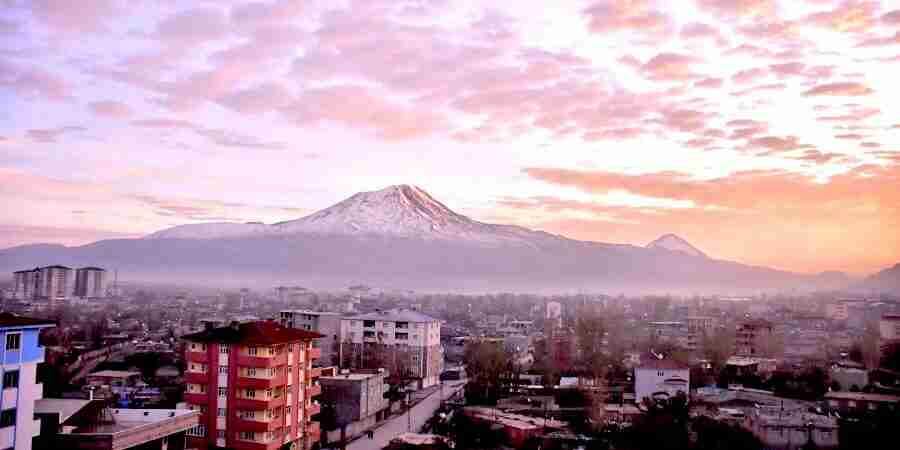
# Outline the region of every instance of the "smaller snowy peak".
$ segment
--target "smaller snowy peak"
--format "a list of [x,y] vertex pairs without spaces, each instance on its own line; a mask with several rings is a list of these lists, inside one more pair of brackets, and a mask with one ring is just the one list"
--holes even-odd
[[655,249],[661,249],[671,251],[676,251],[699,257],[707,257],[707,255],[682,238],[674,234],[666,234],[646,245],[646,248]]
[[218,222],[216,223],[205,223],[181,225],[159,231],[144,237],[147,239],[216,239],[238,237],[270,233],[271,226],[258,222],[239,223],[233,222]]

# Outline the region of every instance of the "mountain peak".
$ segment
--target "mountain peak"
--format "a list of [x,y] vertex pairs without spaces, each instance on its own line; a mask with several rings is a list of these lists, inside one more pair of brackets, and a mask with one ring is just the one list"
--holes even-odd
[[670,251],[676,251],[699,257],[708,257],[705,253],[695,247],[684,239],[672,233],[668,233],[663,235],[646,245],[646,248],[655,249],[662,249]]

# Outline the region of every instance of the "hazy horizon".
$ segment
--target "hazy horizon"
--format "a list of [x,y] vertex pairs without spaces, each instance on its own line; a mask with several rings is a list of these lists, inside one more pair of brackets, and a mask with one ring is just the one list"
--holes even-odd
[[30,243],[84,244],[103,239],[138,237],[175,225],[214,221],[275,222],[302,217],[357,193],[403,183],[419,185],[452,209],[480,221],[519,225],[582,240],[641,245],[673,232],[714,258],[804,273],[838,270],[858,275],[874,273],[900,262],[900,104],[896,74],[900,11],[892,2],[818,1],[600,1],[482,5],[465,2],[374,2],[234,1],[134,4],[105,0],[71,2],[14,2],[0,12],[0,31],[7,51],[0,53],[0,93],[7,110],[0,121],[0,248]]

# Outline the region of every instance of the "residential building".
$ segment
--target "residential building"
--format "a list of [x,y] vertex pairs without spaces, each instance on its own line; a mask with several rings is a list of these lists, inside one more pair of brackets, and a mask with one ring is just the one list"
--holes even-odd
[[317,362],[323,365],[335,365],[339,364],[337,348],[339,346],[341,314],[333,312],[312,311],[304,310],[282,310],[279,315],[280,323],[285,327],[302,329],[322,334],[323,338],[314,341],[314,345],[321,350],[321,357]]
[[134,371],[108,370],[104,370],[92,373],[86,376],[86,386],[98,389],[107,389],[112,393],[122,395],[128,392],[135,390],[141,382],[141,373]]
[[685,394],[689,394],[690,378],[690,369],[688,364],[671,359],[665,359],[652,354],[642,360],[641,364],[634,369],[635,377],[635,400],[639,403],[645,398],[654,398],[658,396],[670,397],[674,396],[680,392]]
[[185,450],[186,446],[186,435],[188,431],[197,427],[200,413],[197,411],[173,409],[120,409],[108,408],[105,401],[99,400],[65,399],[41,399],[36,402],[34,414],[41,421],[41,434],[34,439],[34,450],[55,450],[59,449],[74,450]]
[[843,414],[860,413],[867,411],[886,410],[894,410],[900,407],[900,396],[892,395],[855,392],[846,392],[842,391],[838,392],[833,391],[825,394],[825,399],[829,408],[836,410]]
[[74,296],[81,298],[102,298],[106,296],[106,290],[105,279],[106,271],[98,267],[84,267],[76,270],[75,281]]
[[838,426],[836,418],[829,416],[810,413],[800,410],[787,411],[776,406],[764,406],[750,410],[741,425],[756,436],[767,449],[780,449],[789,450],[805,448],[833,449],[838,447]]
[[235,322],[223,327],[210,326],[199,332],[182,336],[186,343],[185,401],[190,409],[201,411],[199,425],[188,432],[188,448],[204,449],[226,447],[238,450],[307,449],[321,437],[319,423],[313,419],[321,407],[313,400],[322,392],[317,380],[322,370],[313,366],[313,361],[320,357],[320,351],[311,344],[313,340],[322,336],[317,333],[283,326],[273,321]]
[[59,300],[63,300],[70,296],[71,292],[71,275],[72,269],[68,267],[59,265],[53,265],[40,268],[40,278],[36,295],[38,299],[46,300],[51,303]]
[[38,291],[40,283],[40,268],[35,268],[37,269],[17,271],[13,273],[14,277],[14,288],[13,286],[14,298],[20,300],[33,300],[35,297]]
[[648,337],[651,343],[669,343],[685,349],[692,350],[694,348],[688,348],[688,328],[683,322],[673,321],[658,321],[647,323]]
[[339,374],[332,376],[321,376],[320,381],[322,388],[322,400],[334,405],[336,422],[339,428],[333,432],[335,436],[329,436],[329,441],[335,442],[356,437],[375,425],[387,416],[390,401],[384,396],[387,391],[386,377],[387,372],[383,370],[375,371]]
[[34,402],[43,396],[43,388],[36,380],[37,365],[44,362],[44,348],[39,345],[40,330],[56,326],[54,321],[22,317],[7,313],[0,313],[0,339],[2,354],[0,369],[2,373],[2,395],[0,395],[0,449],[28,450],[32,449],[32,438],[38,434],[40,424],[34,417]]
[[773,352],[772,343],[772,324],[765,320],[759,319],[740,321],[736,326],[734,353],[739,356],[758,356],[767,357],[771,356]]
[[386,368],[390,374],[413,379],[419,389],[438,384],[444,361],[443,347],[440,341],[441,327],[440,321],[419,312],[407,309],[396,309],[385,311],[378,311],[341,319],[341,337],[339,347],[341,367],[371,369]]
[[864,366],[860,367],[854,367],[850,365],[837,364],[830,367],[829,376],[832,382],[836,382],[842,391],[859,391],[869,384],[868,372]]

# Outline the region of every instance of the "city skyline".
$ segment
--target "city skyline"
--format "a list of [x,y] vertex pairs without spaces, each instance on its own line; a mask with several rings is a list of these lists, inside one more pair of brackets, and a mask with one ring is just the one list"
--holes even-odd
[[69,4],[14,3],[0,13],[0,95],[8,112],[0,117],[0,198],[7,207],[0,214],[0,248],[38,242],[85,244],[99,239],[142,236],[174,225],[222,220],[275,222],[304,216],[356,193],[403,183],[417,184],[453,209],[481,221],[515,224],[587,240],[643,245],[666,233],[676,233],[712,257],[802,272],[841,270],[857,274],[871,273],[900,262],[900,106],[887,101],[900,96],[894,77],[900,46],[900,10],[888,2],[823,1],[777,2],[772,0],[668,2],[636,1],[569,2],[550,6],[537,2],[488,10],[465,2],[349,2],[328,5],[309,2],[152,2],[129,6],[113,0],[91,0]]

